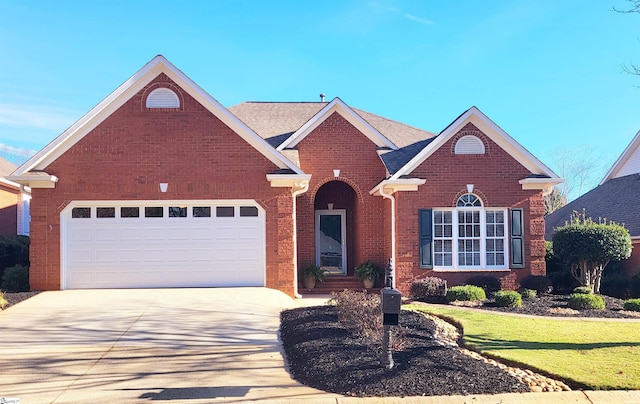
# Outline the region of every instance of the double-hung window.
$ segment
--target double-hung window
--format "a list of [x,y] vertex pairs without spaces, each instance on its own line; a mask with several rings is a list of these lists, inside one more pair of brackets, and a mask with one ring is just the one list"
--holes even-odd
[[[479,198],[471,193],[460,196],[455,208],[441,208],[425,209],[420,211],[421,267],[439,270],[461,270],[506,269],[510,267],[509,256],[509,210],[505,208],[485,208]],[[517,218],[521,219],[521,211],[516,209]]]

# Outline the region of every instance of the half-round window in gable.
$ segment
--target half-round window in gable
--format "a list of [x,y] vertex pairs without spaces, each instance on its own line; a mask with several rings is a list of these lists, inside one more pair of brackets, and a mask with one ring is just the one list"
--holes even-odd
[[482,203],[480,199],[476,195],[470,194],[463,194],[458,200],[456,204],[457,207],[481,207]]
[[485,154],[485,148],[484,144],[481,139],[476,136],[472,135],[465,135],[458,140],[455,145],[454,154]]
[[162,87],[154,90],[147,96],[146,103],[146,108],[180,108],[180,101],[178,95],[172,90],[168,88]]

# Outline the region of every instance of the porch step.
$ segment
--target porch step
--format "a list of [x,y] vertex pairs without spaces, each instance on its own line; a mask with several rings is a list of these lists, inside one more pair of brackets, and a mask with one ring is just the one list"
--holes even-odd
[[[349,290],[361,291],[365,290],[363,283],[354,276],[336,275],[326,275],[324,282],[317,282],[314,289],[305,289],[301,281],[299,284],[299,293],[303,295],[326,295],[331,294],[334,292],[340,292],[346,289]],[[371,289],[367,289],[367,292],[372,293],[380,293],[380,288],[373,288]]]

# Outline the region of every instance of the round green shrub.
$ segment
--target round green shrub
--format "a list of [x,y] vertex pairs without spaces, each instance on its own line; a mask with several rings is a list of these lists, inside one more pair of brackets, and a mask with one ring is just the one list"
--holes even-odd
[[480,301],[486,299],[486,295],[485,291],[481,287],[470,285],[466,285],[464,286],[455,286],[448,289],[446,294],[446,298],[447,302],[460,301]]
[[573,293],[576,294],[592,294],[593,292],[590,287],[582,286],[574,288]]
[[523,299],[532,299],[537,297],[537,291],[533,289],[529,289],[525,288],[520,290],[520,293]]
[[640,298],[637,298],[633,299],[629,299],[625,301],[624,300],[623,306],[625,310],[633,311],[637,311],[640,312]]
[[29,268],[25,266],[20,265],[16,265],[5,269],[2,277],[1,288],[6,291],[11,292],[24,292],[29,291]]
[[605,303],[603,298],[599,295],[593,294],[575,293],[570,295],[568,303],[568,307],[575,310],[581,310],[588,309],[601,310],[605,309]]
[[519,292],[513,291],[498,291],[495,295],[495,301],[497,306],[502,307],[506,307],[517,308],[522,306],[522,297]]

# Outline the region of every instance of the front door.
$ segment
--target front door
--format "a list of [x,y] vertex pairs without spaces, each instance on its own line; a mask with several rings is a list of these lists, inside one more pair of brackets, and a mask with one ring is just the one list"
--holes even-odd
[[333,210],[319,210],[315,211],[316,257],[316,265],[325,269],[331,274],[337,274],[346,275],[346,212],[343,208]]

